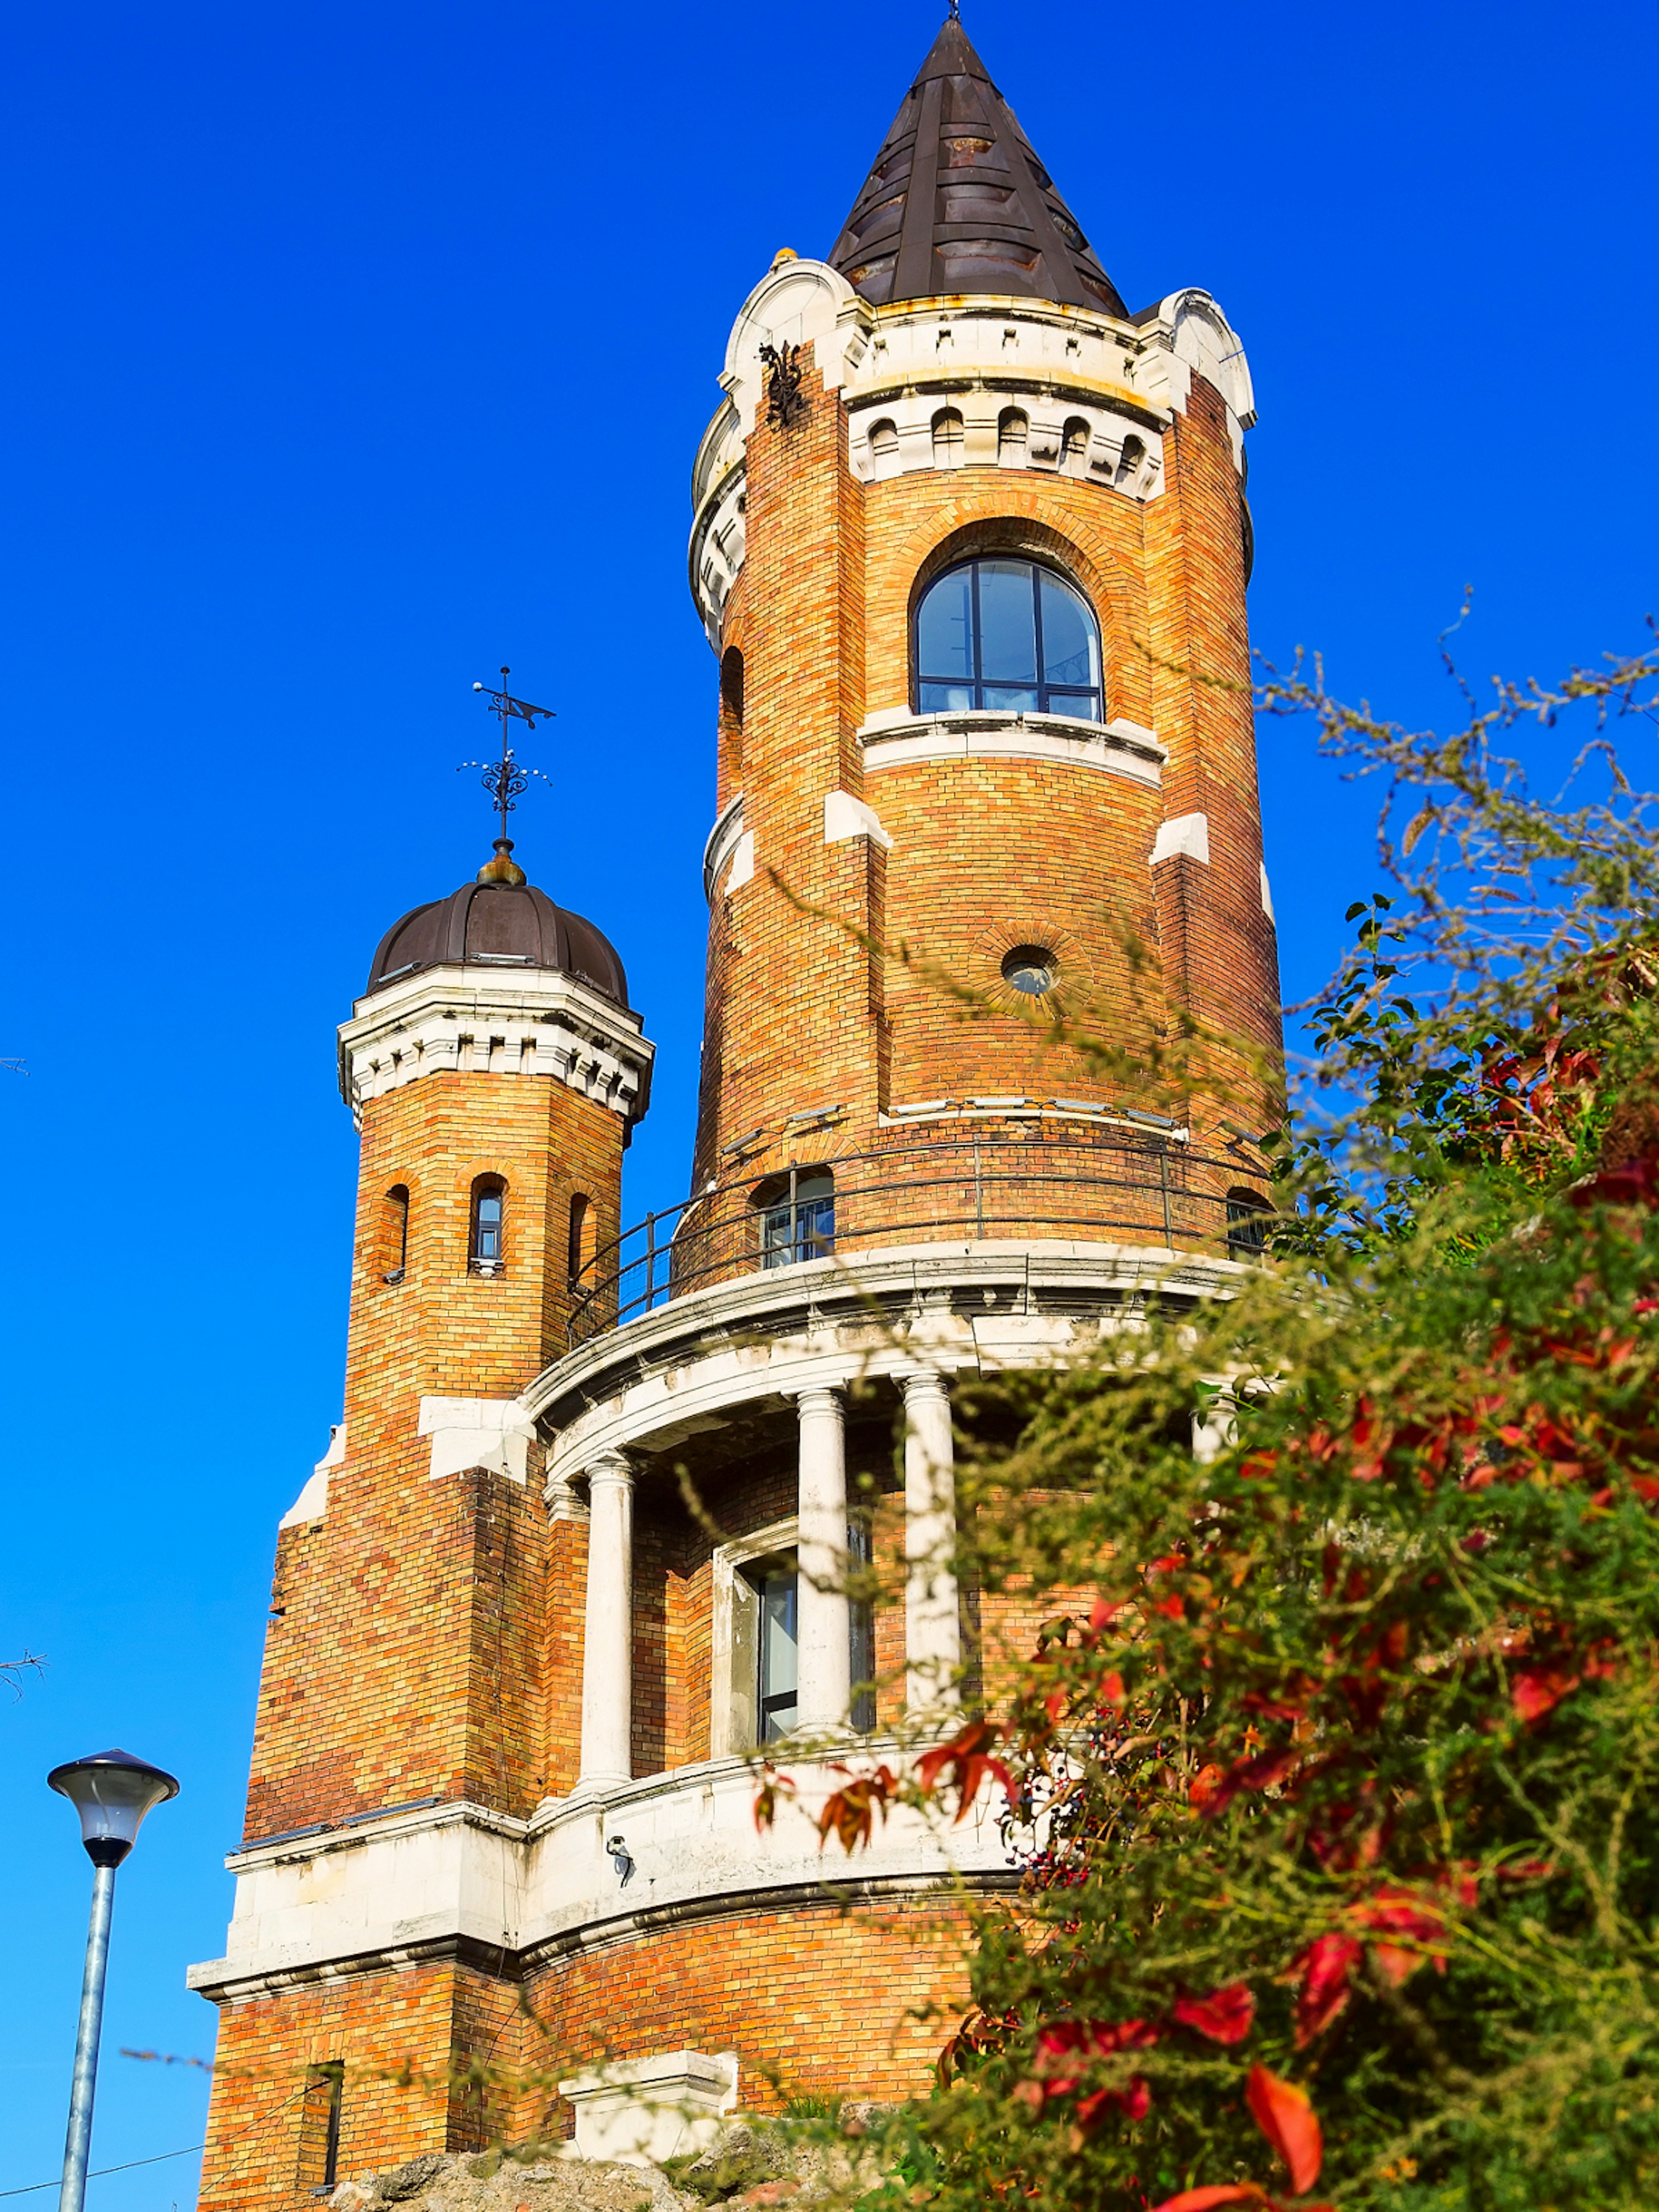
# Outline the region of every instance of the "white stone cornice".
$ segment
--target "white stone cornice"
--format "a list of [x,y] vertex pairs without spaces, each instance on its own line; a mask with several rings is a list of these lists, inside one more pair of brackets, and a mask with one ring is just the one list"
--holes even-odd
[[1106,725],[1089,724],[1071,717],[999,710],[959,710],[919,715],[898,707],[872,713],[858,733],[867,771],[939,759],[996,757],[1066,764],[1121,776],[1154,787],[1159,784],[1165,751],[1151,730],[1121,717]]
[[739,793],[729,802],[716,820],[707,840],[703,859],[702,877],[706,898],[711,904],[721,876],[744,833],[743,794]]
[[[836,1764],[806,1754],[789,1761],[799,1798],[781,1802],[776,1825],[758,1835],[752,1818],[757,1777],[746,1759],[731,1755],[541,1806],[530,1823],[459,1802],[279,1841],[231,1856],[238,1887],[225,1957],[189,1967],[188,1985],[223,2002],[336,1974],[365,1960],[390,1963],[459,1942],[494,1953],[496,1970],[543,1948],[593,1947],[659,1915],[669,1922],[726,1908],[787,1910],[807,1896],[823,1899],[837,1875],[854,1884],[881,1883],[898,1895],[963,1879],[1006,1876],[1007,1857],[989,1787],[959,1826],[936,1827],[909,1807],[897,1807],[852,1867],[825,1866],[817,1822],[823,1803],[843,1777]],[[633,1869],[624,1890],[607,1839],[624,1836]],[[884,1741],[870,1747],[895,1765],[913,1754]]]
[[367,1101],[433,1073],[478,1073],[553,1079],[604,1105],[632,1124],[646,1111],[654,1047],[641,1034],[639,1018],[564,972],[526,967],[507,971],[471,963],[429,968],[362,999],[339,1032],[339,1087],[357,1119]]

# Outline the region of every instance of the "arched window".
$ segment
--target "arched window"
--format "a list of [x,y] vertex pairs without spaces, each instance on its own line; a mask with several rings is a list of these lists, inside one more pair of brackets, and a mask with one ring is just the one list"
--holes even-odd
[[1060,465],[1063,473],[1081,476],[1085,472],[1091,431],[1089,422],[1083,417],[1068,418],[1063,427]]
[[1124,439],[1119,465],[1115,472],[1115,482],[1121,485],[1133,481],[1138,475],[1145,461],[1146,450],[1144,441],[1131,434]]
[[407,1187],[398,1183],[386,1192],[382,1202],[381,1237],[382,1282],[393,1285],[404,1280],[407,1260],[410,1194]]
[[504,1271],[504,1212],[505,1184],[499,1176],[486,1176],[477,1178],[472,1187],[471,1213],[468,1266],[470,1273],[495,1278]]
[[825,1166],[793,1168],[786,1174],[766,1178],[751,1194],[751,1203],[760,1212],[763,1267],[768,1269],[828,1256],[835,1247],[834,1174]]
[[1099,629],[1083,595],[1056,573],[1030,560],[999,557],[971,560],[949,570],[930,586],[916,613],[915,636],[915,704],[920,713],[994,708],[1051,713],[1098,722],[1103,720]]
[[568,1277],[572,1287],[590,1285],[596,1252],[596,1218],[592,1204],[587,1196],[579,1194],[571,1198],[569,1211],[568,1252]]
[[1229,1192],[1226,1200],[1226,1239],[1229,1258],[1247,1263],[1260,1259],[1265,1250],[1267,1218],[1271,1208],[1258,1193],[1237,1188]]

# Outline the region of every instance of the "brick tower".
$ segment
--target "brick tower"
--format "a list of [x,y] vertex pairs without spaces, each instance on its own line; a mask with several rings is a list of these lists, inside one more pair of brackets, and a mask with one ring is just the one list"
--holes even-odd
[[[651,1062],[605,939],[502,872],[398,924],[342,1036],[342,1084],[362,1121],[363,1156],[344,1425],[283,1531],[229,1955],[191,1972],[223,2012],[204,2204],[280,2203],[348,2172],[481,2141],[490,2127],[572,2129],[581,2150],[668,2143],[684,2112],[768,2104],[788,2088],[890,2096],[923,2082],[939,2037],[914,2011],[957,1998],[949,1885],[1010,1882],[994,1827],[966,1823],[945,1840],[896,1815],[850,1865],[823,1861],[809,1817],[849,1738],[901,1758],[984,1693],[1000,1650],[1030,1626],[953,1574],[951,1387],[958,1377],[1083,1355],[1144,1307],[1213,1295],[1253,1255],[1263,1166],[1246,1136],[1273,1116],[1279,1000],[1249,716],[1243,438],[1254,416],[1242,346],[1208,295],[1187,290],[1131,316],[955,21],[927,57],[827,261],[781,253],[738,315],[693,479],[692,589],[720,672],[702,1091],[690,1200],[620,1231],[620,1156]],[[803,1807],[757,1835],[751,1754],[784,1741]],[[1158,1041],[1186,1027],[1229,1096],[1170,1074]],[[1053,1041],[1058,1006],[1115,1051],[1085,1056]],[[884,1595],[855,1603],[839,1583],[847,1561],[872,1563]],[[517,2091],[451,2078],[483,2063],[519,2073]]]

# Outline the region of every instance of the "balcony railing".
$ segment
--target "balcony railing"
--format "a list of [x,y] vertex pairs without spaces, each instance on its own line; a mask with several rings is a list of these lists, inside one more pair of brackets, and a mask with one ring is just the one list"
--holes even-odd
[[807,1161],[710,1185],[674,1206],[648,1215],[598,1250],[575,1285],[568,1327],[571,1349],[660,1304],[722,1280],[893,1243],[1038,1238],[1143,1242],[1244,1259],[1260,1256],[1262,1224],[1239,1208],[1235,1187],[1260,1184],[1261,1174],[1246,1159],[1200,1154],[1181,1141],[1112,1132],[1085,1144],[1032,1133],[1029,1136],[898,1141],[876,1151]]

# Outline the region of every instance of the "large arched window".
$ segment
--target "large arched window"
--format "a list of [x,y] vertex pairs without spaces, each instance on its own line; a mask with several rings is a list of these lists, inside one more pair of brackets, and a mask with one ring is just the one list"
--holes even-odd
[[919,713],[992,708],[1050,713],[1098,722],[1103,720],[1100,637],[1094,615],[1080,592],[1054,572],[1033,562],[1017,558],[981,558],[949,569],[929,587],[916,613],[915,638],[915,705]]

